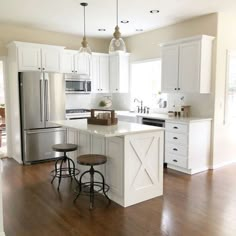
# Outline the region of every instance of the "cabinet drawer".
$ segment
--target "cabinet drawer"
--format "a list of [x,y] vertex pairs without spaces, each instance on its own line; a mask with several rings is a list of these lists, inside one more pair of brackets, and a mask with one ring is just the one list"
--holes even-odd
[[167,153],[168,153],[179,155],[187,156],[187,147],[186,145],[182,146],[184,145],[175,144],[167,142],[166,141],[165,149]]
[[165,158],[166,163],[167,163],[178,166],[184,168],[188,168],[187,163],[187,158],[180,156],[168,154],[167,155],[166,153]]
[[165,126],[166,130],[168,131],[182,133],[187,133],[188,131],[188,125],[186,124],[173,123],[169,123],[167,122]]
[[188,144],[187,140],[188,142],[188,135],[179,133],[170,132],[166,132],[165,137],[165,141],[167,142],[171,142],[177,144],[187,145]]

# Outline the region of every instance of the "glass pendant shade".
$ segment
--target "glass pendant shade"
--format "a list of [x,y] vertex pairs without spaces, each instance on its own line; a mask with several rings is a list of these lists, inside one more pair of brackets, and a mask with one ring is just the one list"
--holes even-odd
[[88,6],[88,3],[81,3],[80,5],[84,7],[84,34],[83,39],[81,43],[81,47],[79,51],[79,53],[83,54],[87,54],[91,55],[92,53],[92,52],[89,46],[88,47],[88,43],[86,37],[85,28],[86,30],[85,21],[85,7]]
[[117,1],[117,24],[115,28],[115,32],[113,33],[113,37],[110,43],[109,48],[109,53],[115,52],[118,51],[126,52],[126,46],[124,41],[121,37],[121,34],[119,30],[118,21],[118,0]]

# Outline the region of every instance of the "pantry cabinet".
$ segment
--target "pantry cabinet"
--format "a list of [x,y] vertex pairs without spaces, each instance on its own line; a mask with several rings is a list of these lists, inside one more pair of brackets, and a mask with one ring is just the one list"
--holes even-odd
[[161,54],[162,64],[162,92],[174,92],[197,93],[210,93],[211,89],[211,67],[212,49],[212,45],[214,37],[203,35],[194,37],[187,38],[168,43],[162,44]]
[[210,148],[211,126],[211,119],[201,119],[199,120],[192,120],[187,122],[183,122],[171,120],[166,121],[165,130],[165,161],[168,165],[168,168],[174,169],[188,174],[193,174],[209,169],[210,155]]
[[92,58],[92,76],[91,74],[92,82],[92,92],[97,93],[109,93],[109,55],[107,54],[97,53],[93,53]]
[[129,89],[129,54],[127,53],[114,53],[110,54],[110,92],[113,93],[128,93]]
[[23,71],[36,71],[57,72],[61,72],[61,62],[62,54],[64,47],[61,47],[46,45],[27,43],[19,42],[15,42],[15,44],[17,48],[17,53],[18,71],[22,72]]
[[81,54],[78,51],[74,50],[64,50],[63,54],[62,65],[62,72],[64,73],[68,73],[77,74],[85,76],[89,78],[91,74],[91,64],[90,66],[91,59],[91,55]]

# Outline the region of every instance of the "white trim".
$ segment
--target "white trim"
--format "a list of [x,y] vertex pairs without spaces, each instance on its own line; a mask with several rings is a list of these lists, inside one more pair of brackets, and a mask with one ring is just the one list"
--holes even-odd
[[210,169],[214,170],[215,169],[217,169],[225,166],[236,163],[236,160],[232,160],[234,161],[229,161],[220,163],[218,164],[212,165],[211,164]]
[[0,232],[0,236],[6,236],[4,232]]
[[207,167],[204,167],[196,169],[187,169],[173,165],[168,163],[167,165],[167,169],[168,168],[181,172],[182,172],[186,174],[192,175],[195,174],[205,171],[209,170],[209,167],[205,166]]

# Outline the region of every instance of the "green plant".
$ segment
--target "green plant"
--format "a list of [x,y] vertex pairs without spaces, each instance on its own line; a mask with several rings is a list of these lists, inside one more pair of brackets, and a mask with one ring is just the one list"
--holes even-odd
[[99,103],[100,108],[101,107],[104,107],[108,104],[103,100],[102,99]]

